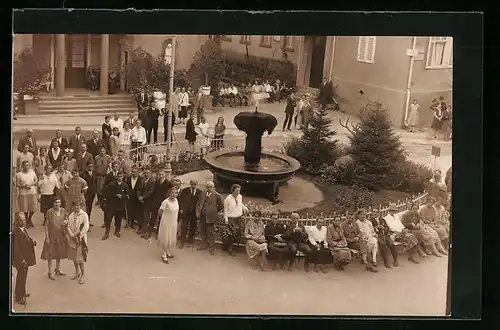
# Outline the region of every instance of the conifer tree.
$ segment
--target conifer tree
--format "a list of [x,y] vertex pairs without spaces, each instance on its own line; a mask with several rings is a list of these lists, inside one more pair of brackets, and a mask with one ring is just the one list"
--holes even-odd
[[356,167],[353,180],[361,185],[373,190],[377,190],[392,187],[398,179],[398,168],[406,159],[405,152],[399,137],[394,132],[388,117],[387,111],[378,104],[375,108],[369,111],[361,120],[358,126],[354,127],[349,138],[351,143],[350,152],[355,162]]
[[309,129],[305,130],[301,139],[291,143],[295,145],[292,155],[289,151],[289,155],[296,158],[301,164],[304,170],[309,173],[318,174],[323,164],[333,164],[338,154],[337,147],[337,140],[331,139],[336,135],[336,131],[331,128],[332,120],[328,116],[327,109],[316,109],[312,112],[309,124]]

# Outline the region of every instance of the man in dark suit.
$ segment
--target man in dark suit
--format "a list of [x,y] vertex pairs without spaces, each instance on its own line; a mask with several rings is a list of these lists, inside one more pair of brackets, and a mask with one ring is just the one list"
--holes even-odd
[[31,152],[35,158],[38,154],[38,149],[35,137],[33,136],[33,132],[35,132],[31,129],[28,129],[27,132],[26,136],[20,140],[18,146],[17,150],[22,153],[24,150],[25,145],[29,145],[29,152]]
[[87,140],[86,143],[88,151],[93,157],[95,157],[99,154],[100,148],[105,145],[104,144],[102,140],[99,136],[99,131],[94,129],[93,133],[93,137]]
[[131,169],[131,173],[130,177],[125,178],[125,182],[131,190],[131,194],[130,198],[128,202],[128,215],[127,222],[125,228],[129,227],[133,229],[135,224],[139,224],[142,220],[143,215],[143,203],[139,201],[142,199],[143,181],[139,174],[139,169],[134,165]]
[[119,170],[119,163],[115,161],[111,164],[111,166],[112,170],[105,176],[103,186],[99,196],[98,195],[100,205],[102,210],[103,210],[104,216],[104,222],[101,228],[106,228],[107,208],[107,206],[105,202],[105,198],[104,194],[106,186],[113,182],[117,180],[117,178]]
[[[94,163],[89,163],[86,170],[85,170],[80,173],[80,177],[86,181],[88,189],[85,192],[85,196],[86,212],[88,216],[90,222],[94,198],[95,198],[97,190],[97,178],[96,174],[94,170]],[[94,226],[91,223],[90,226]]]
[[106,205],[105,234],[102,239],[103,240],[108,239],[112,220],[114,217],[115,221],[115,236],[121,237],[120,231],[121,229],[121,221],[126,212],[126,204],[132,193],[128,185],[123,180],[123,172],[117,172],[116,181],[109,183],[104,189],[104,201]]
[[206,192],[202,193],[196,206],[196,215],[200,220],[200,227],[203,244],[198,250],[204,250],[208,248],[211,255],[215,255],[215,247],[214,226],[219,217],[218,213],[222,211],[224,207],[223,201],[220,195],[215,190],[213,182],[209,181],[206,184]]
[[158,211],[160,207],[162,202],[167,198],[168,190],[172,187],[172,183],[166,179],[166,175],[164,171],[160,171],[157,176],[157,179],[155,183],[154,190],[151,203],[151,215],[149,219],[148,230],[140,237],[147,239],[149,239],[154,231],[155,231],[155,227],[158,214]]
[[151,208],[154,195],[155,183],[154,179],[151,176],[151,170],[147,167],[143,169],[143,177],[142,183],[143,181],[141,193],[139,197],[139,201],[142,205],[143,214],[141,218],[139,223],[138,234],[142,234],[147,232],[147,227],[150,219],[151,213]]
[[158,127],[159,121],[158,119],[160,115],[160,110],[156,109],[156,107],[152,106],[148,108],[146,113],[148,118],[148,122],[146,127],[147,136],[146,134],[147,139],[147,143],[149,144],[151,140],[151,133],[153,133],[153,140],[155,144],[158,142]]
[[81,127],[80,126],[76,126],[78,127],[75,127],[75,135],[71,136],[69,140],[68,147],[68,148],[73,150],[76,152],[80,151],[79,150],[80,145],[85,143],[85,138],[82,133],[81,131]]
[[180,218],[180,224],[181,228],[179,248],[182,249],[186,242],[186,237],[189,229],[189,234],[187,242],[190,244],[194,244],[194,237],[196,233],[197,222],[196,211],[196,206],[199,199],[202,193],[202,191],[197,187],[198,183],[196,180],[190,180],[190,187],[182,189],[178,197],[179,202]]
[[80,147],[80,152],[76,155],[75,160],[76,158],[76,165],[79,172],[81,172],[87,169],[88,164],[93,164],[94,162],[94,158],[87,150],[87,146],[84,142]]
[[26,284],[28,269],[28,267],[36,265],[36,260],[34,248],[36,245],[36,241],[29,236],[26,227],[26,219],[24,213],[16,213],[15,227],[12,233],[12,264],[17,270],[15,290],[15,299],[19,304],[26,305],[26,299],[29,295],[26,291]]
[[329,103],[332,95],[332,87],[327,78],[323,78],[323,82],[321,84],[319,88],[319,99],[322,109],[325,109],[327,104]]
[[59,130],[56,130],[56,134],[55,138],[52,139],[51,142],[50,146],[52,146],[54,141],[56,141],[59,143],[59,147],[63,150],[67,149],[68,147],[68,140],[65,138],[61,136],[61,129],[57,129]]
[[146,93],[143,88],[141,88],[135,97],[135,100],[138,110],[144,109],[149,106],[150,102],[150,98],[149,94]]

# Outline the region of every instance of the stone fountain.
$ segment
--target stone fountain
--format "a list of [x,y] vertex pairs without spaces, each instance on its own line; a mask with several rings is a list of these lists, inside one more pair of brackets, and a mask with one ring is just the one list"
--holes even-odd
[[276,118],[270,114],[254,111],[256,112],[242,112],[235,116],[234,122],[238,129],[246,133],[245,151],[231,150],[222,150],[209,153],[205,159],[213,173],[215,186],[219,192],[227,191],[232,184],[237,183],[242,186],[242,192],[251,196],[264,197],[275,203],[279,203],[279,187],[290,180],[300,168],[300,163],[294,158],[278,153],[262,151],[262,137],[265,132],[271,134],[278,123]]

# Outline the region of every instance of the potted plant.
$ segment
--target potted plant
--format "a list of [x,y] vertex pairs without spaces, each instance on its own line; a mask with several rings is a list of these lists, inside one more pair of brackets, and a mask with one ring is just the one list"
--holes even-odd
[[50,81],[50,68],[48,67],[36,57],[34,55],[31,48],[27,48],[15,56],[14,63],[13,86],[14,98],[18,105],[18,113],[31,114],[37,113],[38,109],[38,95],[39,91],[45,88]]

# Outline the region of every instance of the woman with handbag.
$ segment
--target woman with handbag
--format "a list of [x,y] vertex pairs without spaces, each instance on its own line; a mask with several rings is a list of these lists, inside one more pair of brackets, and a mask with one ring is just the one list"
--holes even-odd
[[[67,246],[66,227],[68,224],[68,213],[65,209],[61,207],[61,197],[55,197],[53,203],[53,207],[46,212],[45,237],[44,245],[42,250],[41,259],[48,262],[48,278],[55,281],[55,276],[62,276],[67,275],[60,270],[60,261],[67,258]],[[52,272],[52,261],[55,260],[56,262],[55,272]]]
[[261,271],[265,271],[265,263],[267,252],[267,243],[264,234],[264,224],[261,217],[261,213],[257,213],[248,220],[245,227],[246,249],[247,254],[254,262],[254,267],[258,266]]
[[81,208],[82,201],[79,203],[73,203],[74,211],[69,215],[67,228],[66,226],[68,240],[67,255],[68,259],[73,261],[75,269],[75,274],[70,278],[73,280],[78,279],[80,285],[85,283],[85,269],[84,265],[87,259],[88,250],[87,239],[87,233],[89,229],[89,221],[88,216]]
[[352,255],[350,249],[348,248],[346,239],[341,225],[342,221],[340,216],[335,216],[332,224],[327,227],[327,241],[328,247],[332,253],[334,265],[336,269],[340,270],[344,270],[347,265],[351,263]]

